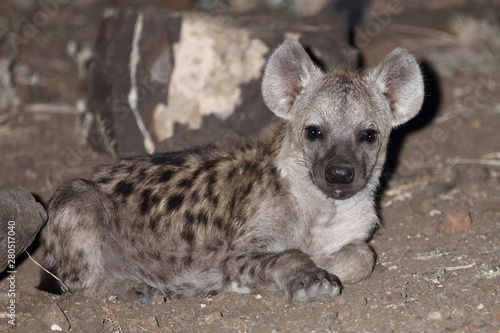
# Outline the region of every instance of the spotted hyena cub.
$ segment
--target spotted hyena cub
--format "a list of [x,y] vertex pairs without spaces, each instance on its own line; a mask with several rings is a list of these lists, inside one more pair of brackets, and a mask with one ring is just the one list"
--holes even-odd
[[397,48],[385,58],[379,66],[366,73],[339,68],[326,73],[317,68],[297,40],[287,40],[270,56],[263,79],[262,91],[265,104],[283,120],[270,140],[240,143],[219,147],[199,147],[189,151],[138,157],[98,168],[90,180],[74,180],[61,187],[50,202],[48,223],[43,232],[43,244],[47,266],[73,291],[90,296],[114,295],[124,300],[151,300],[159,295],[170,297],[190,297],[211,292],[235,291],[244,293],[255,287],[285,291],[293,300],[308,301],[323,295],[338,295],[342,283],[352,284],[368,277],[374,265],[374,253],[365,242],[379,222],[374,206],[374,196],[385,159],[390,130],[414,117],[420,109],[423,98],[423,80],[415,59],[404,48]]

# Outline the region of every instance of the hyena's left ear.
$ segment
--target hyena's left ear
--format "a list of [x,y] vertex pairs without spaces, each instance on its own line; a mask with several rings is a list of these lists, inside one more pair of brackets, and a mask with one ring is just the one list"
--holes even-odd
[[277,116],[287,119],[291,117],[290,110],[297,97],[315,75],[321,75],[321,71],[316,67],[311,59],[304,49],[296,39],[287,39],[271,56],[266,66],[263,78],[262,87],[262,93],[264,101],[269,109],[274,112]]
[[369,75],[373,81],[388,99],[390,104],[393,117],[392,122],[393,127],[403,124],[414,117],[419,111],[422,105],[424,97],[424,89],[423,78],[419,67],[414,57],[404,48],[398,47],[388,55],[384,59]]

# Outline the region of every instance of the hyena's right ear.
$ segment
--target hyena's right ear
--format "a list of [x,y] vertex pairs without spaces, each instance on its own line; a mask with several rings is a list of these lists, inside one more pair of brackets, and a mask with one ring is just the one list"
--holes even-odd
[[277,48],[271,56],[266,66],[263,78],[262,87],[262,93],[264,101],[269,109],[274,112],[277,116],[287,119],[291,118],[290,110],[297,97],[315,75],[321,75],[321,71],[316,67],[307,53],[297,40],[293,39],[287,39],[282,45]]

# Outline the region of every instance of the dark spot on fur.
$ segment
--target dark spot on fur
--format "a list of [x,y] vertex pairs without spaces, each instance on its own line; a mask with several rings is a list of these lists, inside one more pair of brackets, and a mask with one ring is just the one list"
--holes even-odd
[[135,169],[135,164],[131,164],[126,168],[126,172],[129,174],[133,173],[133,172]]
[[252,190],[253,186],[253,183],[248,183],[246,187],[243,192],[243,196],[245,197],[249,195]]
[[193,259],[190,253],[185,260],[183,262],[184,266],[190,266],[192,264],[193,260]]
[[217,176],[215,172],[213,172],[209,175],[208,180],[208,182],[206,186],[206,195],[207,199],[211,202],[214,207],[218,205],[219,201],[219,195],[216,195],[214,190],[215,184],[217,180]]
[[200,200],[199,194],[196,192],[195,192],[191,194],[191,202],[196,203],[198,203]]
[[230,169],[227,175],[227,179],[228,181],[232,179],[236,174],[238,172],[238,168],[234,167],[231,169]]
[[182,189],[183,188],[189,188],[193,185],[195,178],[191,177],[188,177],[181,180],[177,183],[177,186]]
[[174,173],[172,170],[167,169],[167,170],[162,171],[158,179],[158,182],[162,183],[167,182],[171,179]]
[[155,195],[152,194],[152,190],[150,189],[145,189],[141,194],[141,200],[140,211],[142,215],[146,215],[151,209],[151,208],[160,203],[161,199],[159,196]]
[[206,226],[208,222],[208,215],[206,211],[201,211],[203,212],[199,212],[197,216],[197,222]]
[[204,162],[203,167],[203,169],[208,171],[216,167],[219,162],[218,160],[212,159],[213,160],[208,160]]
[[246,268],[247,268],[247,264],[245,263],[241,265],[239,269],[240,274],[243,274]]
[[151,230],[156,231],[159,225],[159,218],[155,217],[151,217],[149,222],[149,226]]
[[211,172],[213,173],[210,173],[208,181],[208,184],[212,185],[216,183],[217,181],[217,173],[215,172]]
[[116,165],[113,165],[112,169],[112,173],[117,173],[117,172],[122,170],[122,168],[123,170],[122,165],[118,164],[114,164]]
[[277,180],[275,180],[273,184],[274,186],[275,192],[280,192],[281,190],[281,185],[279,181]]
[[243,173],[244,175],[254,173],[256,171],[258,167],[256,163],[249,163],[247,164],[246,164],[243,170]]
[[248,273],[250,276],[255,276],[256,271],[257,267],[258,266],[253,265],[255,266],[252,266]]
[[189,212],[187,212],[184,214],[185,218],[187,224],[193,224],[193,223],[195,220],[195,218],[193,214]]
[[233,216],[235,211],[237,199],[236,196],[233,195],[230,202],[229,207],[229,212],[231,216]]
[[174,265],[176,263],[177,259],[175,256],[171,255],[170,257],[169,255],[168,262],[169,264]]
[[210,198],[211,205],[212,204],[215,208],[219,203],[219,199],[220,201],[219,195],[212,195]]
[[120,195],[124,198],[126,198],[132,193],[134,189],[134,185],[131,183],[124,180],[123,180],[119,182],[114,186],[114,192]]
[[104,177],[99,179],[95,182],[102,184],[109,184],[111,182],[112,178],[108,177]]
[[267,256],[267,254],[265,253],[254,253],[251,257],[251,259],[255,261],[259,261]]
[[279,258],[278,256],[273,256],[275,257],[271,257],[264,261],[263,265],[268,269],[270,270],[274,269],[277,263]]
[[190,246],[193,245],[194,240],[195,236],[193,230],[188,226],[186,226],[181,234],[181,236]]
[[179,166],[183,165],[185,161],[185,157],[184,156],[177,153],[171,153],[167,154],[156,154],[151,157],[151,163],[155,165],[165,165],[163,164]]
[[223,223],[223,222],[222,218],[217,218],[214,220],[214,224],[218,229],[222,229]]
[[184,200],[184,195],[180,194],[176,195],[175,195],[169,198],[167,205],[167,209],[173,211],[178,210],[181,206]]

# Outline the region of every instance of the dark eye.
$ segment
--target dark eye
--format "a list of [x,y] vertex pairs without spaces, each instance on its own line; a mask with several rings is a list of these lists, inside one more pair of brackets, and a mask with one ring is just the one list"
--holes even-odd
[[313,140],[317,139],[321,135],[321,131],[318,127],[312,126],[306,128],[306,134],[309,139]]
[[376,139],[377,134],[375,130],[369,129],[367,130],[362,131],[361,136],[361,138],[363,141],[370,142],[370,143],[375,141]]

